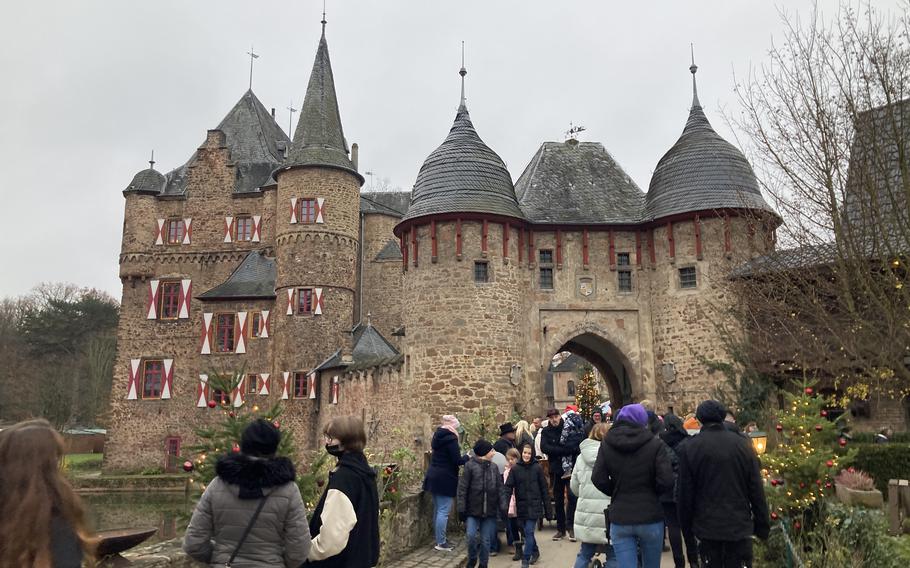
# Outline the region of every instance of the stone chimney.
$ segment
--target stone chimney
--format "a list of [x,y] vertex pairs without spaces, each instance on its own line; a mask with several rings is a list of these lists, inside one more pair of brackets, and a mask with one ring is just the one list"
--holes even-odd
[[341,360],[342,364],[349,365],[353,363],[353,351],[354,333],[352,329],[351,331],[345,332],[341,350]]
[[353,164],[355,171],[359,170],[358,164],[359,160],[359,147],[357,143],[353,143],[351,147],[351,160]]

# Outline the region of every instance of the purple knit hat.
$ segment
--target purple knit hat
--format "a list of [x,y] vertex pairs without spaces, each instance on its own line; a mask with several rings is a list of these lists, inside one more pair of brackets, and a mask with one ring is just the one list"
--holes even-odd
[[648,419],[647,412],[641,404],[630,404],[622,407],[615,419],[615,421],[627,421],[642,426],[648,425]]

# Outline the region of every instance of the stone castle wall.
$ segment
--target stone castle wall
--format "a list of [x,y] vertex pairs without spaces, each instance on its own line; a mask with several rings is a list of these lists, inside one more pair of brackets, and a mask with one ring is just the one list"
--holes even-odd
[[363,300],[361,320],[366,321],[367,314],[371,315],[372,325],[377,328],[384,337],[394,344],[398,343],[397,338],[391,334],[403,324],[402,315],[402,264],[400,260],[375,260],[376,256],[390,240],[397,240],[392,231],[399,219],[388,215],[378,214],[364,214],[363,261],[361,268],[363,275]]

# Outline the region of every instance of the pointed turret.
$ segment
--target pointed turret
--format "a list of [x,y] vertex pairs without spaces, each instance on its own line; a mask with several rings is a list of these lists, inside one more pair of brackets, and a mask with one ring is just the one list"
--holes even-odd
[[349,171],[357,176],[362,184],[363,180],[348,155],[349,151],[343,132],[326,38],[324,24],[323,29],[302,107],[290,150],[282,168],[287,169],[305,166],[317,166],[337,168]]

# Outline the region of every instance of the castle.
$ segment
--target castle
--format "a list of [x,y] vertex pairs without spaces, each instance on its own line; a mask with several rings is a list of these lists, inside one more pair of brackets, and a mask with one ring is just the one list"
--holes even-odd
[[[216,419],[210,400],[233,406],[283,404],[282,428],[292,428],[299,446],[314,447],[321,442],[322,425],[334,415],[355,413],[365,418],[373,446],[425,448],[440,414],[491,410],[501,416],[543,410],[545,376],[555,352],[568,351],[590,360],[607,383],[614,406],[648,397],[662,409],[686,410],[711,393],[721,378],[710,374],[701,360],[725,358],[716,326],[731,301],[727,278],[736,265],[772,250],[778,217],[762,198],[754,172],[742,153],[713,130],[697,98],[693,63],[693,102],[681,135],[657,164],[647,193],[640,190],[599,142],[543,142],[515,183],[500,157],[479,138],[463,96],[448,135],[423,163],[412,192],[362,193],[356,145],[349,147],[342,130],[324,24],[294,138],[290,140],[251,90],[245,93],[185,164],[163,175],[152,167],[137,173],[126,189],[120,270],[123,292],[105,471],[175,466],[182,447],[193,441],[193,428]],[[207,382],[211,370],[245,370],[243,381],[231,392],[220,392]]]

